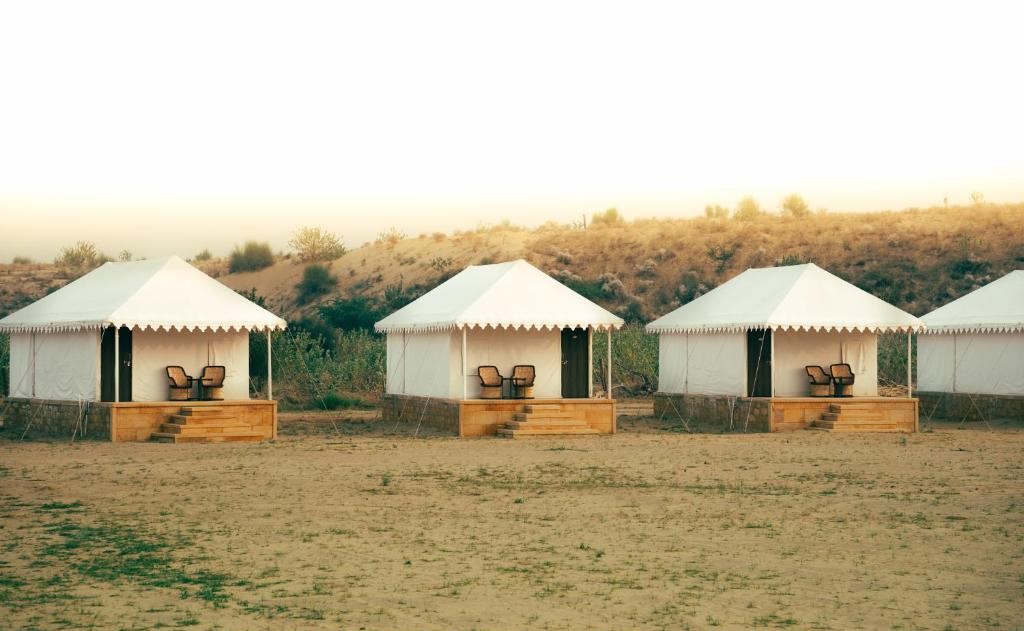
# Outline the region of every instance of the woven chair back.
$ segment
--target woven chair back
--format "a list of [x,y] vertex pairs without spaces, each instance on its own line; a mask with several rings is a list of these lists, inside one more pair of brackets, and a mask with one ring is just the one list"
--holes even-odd
[[499,387],[502,385],[502,377],[496,367],[487,365],[489,366],[480,366],[478,369],[478,373],[482,386]]
[[206,366],[203,370],[201,377],[202,382],[204,387],[221,387],[225,378],[226,370],[224,366]]
[[183,367],[179,366],[167,366],[166,370],[170,385],[182,388],[188,387],[188,381],[189,379]]
[[535,375],[535,367],[531,365],[518,365],[513,368],[512,378],[515,385],[522,386],[530,386],[534,385]]
[[850,365],[845,363],[841,363],[839,364],[832,364],[830,368],[832,377],[838,379],[851,379],[854,377]]
[[815,365],[810,367],[810,365],[805,367],[807,373],[812,383],[816,385],[827,385],[831,383],[831,376],[825,371],[823,367]]

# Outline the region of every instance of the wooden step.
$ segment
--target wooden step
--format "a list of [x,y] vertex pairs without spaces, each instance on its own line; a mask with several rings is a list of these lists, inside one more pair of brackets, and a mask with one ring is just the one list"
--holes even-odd
[[585,421],[574,419],[533,419],[528,421],[522,421],[518,420],[505,423],[505,427],[512,429],[544,428],[548,429],[563,428],[585,428],[589,427]]
[[545,411],[543,412],[517,412],[513,413],[513,419],[517,421],[528,421],[536,419],[552,419],[569,419],[573,418],[575,414],[573,412],[565,411]]
[[520,429],[498,428],[497,435],[501,437],[515,438],[529,436],[558,436],[581,435],[595,435],[599,433],[597,430],[589,427],[578,428],[534,429]]
[[523,406],[523,411],[527,413],[556,412],[563,412],[563,407],[559,404],[527,404]]
[[252,425],[244,424],[228,425],[224,426],[208,425],[198,425],[196,426],[165,423],[161,425],[161,432],[186,436],[221,435],[232,435],[252,433]]
[[821,420],[814,421],[812,426],[822,429],[827,429],[835,431],[896,431],[898,427],[897,423],[890,421],[885,421],[845,419],[841,421]]
[[172,443],[203,443],[226,442],[259,442],[265,439],[265,435],[258,433],[253,433],[221,435],[212,435],[195,436],[160,432],[152,434],[151,439],[157,442]]
[[178,414],[174,414],[169,417],[169,422],[176,424],[198,426],[211,424],[215,425],[220,424],[235,423],[239,422],[238,416],[230,415],[217,415],[189,416]]
[[225,413],[225,408],[222,406],[183,406],[180,410],[180,414],[186,416],[200,416],[219,415]]

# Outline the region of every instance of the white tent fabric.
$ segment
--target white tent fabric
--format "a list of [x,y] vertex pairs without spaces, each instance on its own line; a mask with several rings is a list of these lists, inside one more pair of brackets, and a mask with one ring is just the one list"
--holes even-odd
[[647,325],[647,331],[655,333],[739,332],[752,329],[873,332],[922,330],[925,326],[919,319],[887,303],[811,263],[795,266],[749,269],[706,294]]
[[438,331],[468,328],[555,329],[591,327],[596,330],[616,329],[622,326],[623,320],[568,288],[523,260],[469,267],[416,300],[376,323],[376,330],[386,332]]
[[[623,320],[571,290],[523,260],[491,265],[471,266],[410,304],[376,323],[376,330],[387,332],[387,366],[386,389],[388,393],[456,399],[479,397],[478,366],[495,365],[503,375],[509,376],[515,364],[530,364],[536,367],[535,398],[557,398],[561,396],[561,329],[566,328],[610,330],[622,327]],[[463,359],[463,332],[466,336],[466,355]]]
[[918,387],[921,391],[1024,396],[1024,270],[1016,270],[922,317],[928,328],[918,339]]
[[249,336],[245,331],[225,332],[180,332],[147,330],[133,333],[132,401],[162,401],[168,398],[168,383],[165,366],[174,365],[182,366],[189,375],[198,378],[204,366],[225,365],[225,379],[222,393],[224,399],[249,399]]
[[0,331],[23,332],[54,332],[104,328],[110,325],[141,329],[188,330],[262,331],[284,329],[286,322],[175,256],[157,259],[120,263],[107,263],[49,295],[0,320]]
[[1000,333],[1013,332],[1024,333],[1024,270],[1016,270],[952,302],[929,313],[920,319],[927,325],[927,334],[944,333]]
[[659,333],[659,392],[746,396],[748,384],[748,350],[770,359],[772,348],[747,349],[747,330],[772,329],[774,337],[774,396],[807,396],[808,384],[805,366],[848,362],[855,374],[854,396],[877,396],[877,333],[884,331],[910,331],[922,329],[922,321],[865,292],[814,265],[806,265],[748,270],[712,291],[647,325],[647,331]]
[[99,359],[99,333],[95,330],[63,333],[11,333],[10,374],[9,396],[53,400],[93,400],[97,398]]

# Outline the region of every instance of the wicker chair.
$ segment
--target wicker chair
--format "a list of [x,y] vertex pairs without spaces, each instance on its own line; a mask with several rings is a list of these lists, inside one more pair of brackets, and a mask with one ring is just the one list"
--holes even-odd
[[194,379],[186,373],[183,367],[179,366],[167,366],[166,369],[169,385],[169,400],[174,401],[186,401],[191,399]]
[[223,383],[225,379],[226,371],[225,366],[205,366],[200,376],[199,382],[203,400],[211,400],[216,401],[223,400]]
[[500,399],[502,395],[502,390],[503,378],[498,370],[495,366],[487,365],[478,367],[478,374],[481,383],[480,392],[480,398],[485,399]]
[[843,363],[831,364],[830,369],[832,378],[835,385],[835,396],[840,397],[852,397],[852,387],[855,381],[855,377],[849,364]]
[[815,397],[829,397],[831,393],[832,376],[820,366],[814,365],[809,365],[804,367],[810,380],[810,396]]
[[512,378],[512,386],[514,398],[527,399],[534,399],[535,366],[531,365],[516,365],[513,369]]

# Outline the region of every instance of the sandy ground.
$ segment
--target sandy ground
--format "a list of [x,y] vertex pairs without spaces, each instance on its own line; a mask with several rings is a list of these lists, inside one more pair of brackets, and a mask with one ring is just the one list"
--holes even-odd
[[777,435],[695,435],[631,420],[617,436],[518,441],[387,435],[388,429],[368,419],[338,429],[255,445],[193,445],[0,442],[0,628],[197,629],[745,629],[758,627],[806,629],[1024,629],[1024,430],[1010,428],[960,430],[950,425],[916,435],[840,435],[809,431]]

